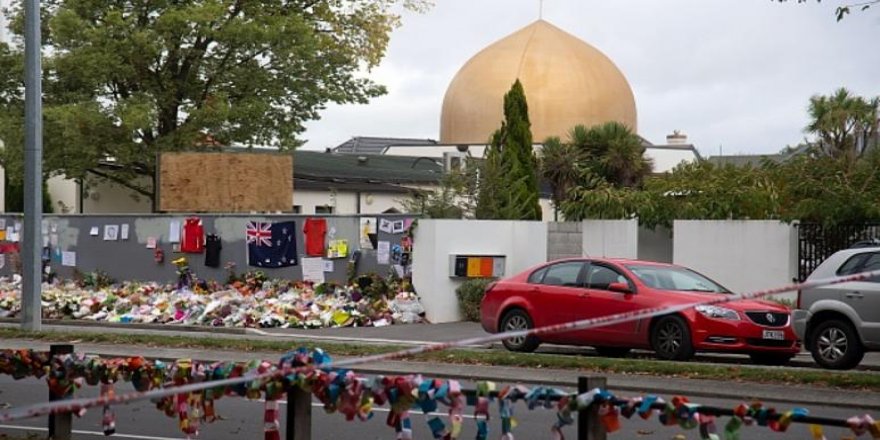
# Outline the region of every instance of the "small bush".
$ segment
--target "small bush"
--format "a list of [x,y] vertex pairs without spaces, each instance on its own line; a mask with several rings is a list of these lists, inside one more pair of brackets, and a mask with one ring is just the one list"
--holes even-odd
[[480,305],[485,293],[487,286],[495,280],[489,278],[467,279],[463,284],[456,289],[460,310],[465,320],[475,322],[480,322]]

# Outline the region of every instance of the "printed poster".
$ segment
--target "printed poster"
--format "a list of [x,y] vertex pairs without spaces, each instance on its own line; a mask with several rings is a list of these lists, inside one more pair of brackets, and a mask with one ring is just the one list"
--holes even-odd
[[395,220],[392,224],[392,233],[397,234],[399,234],[405,232],[405,225],[404,220]]
[[375,243],[377,239],[377,220],[374,216],[370,218],[360,218],[360,232],[359,236],[360,240],[360,249],[375,249]]
[[98,226],[94,226],[90,228],[90,236],[98,236],[99,234],[99,228]]
[[157,241],[156,237],[148,237],[146,247],[149,249],[155,249],[157,246]]
[[327,251],[327,258],[344,258],[348,256],[348,240],[330,240]]
[[129,224],[122,224],[120,230],[120,239],[123,240],[128,240],[129,238]]
[[103,239],[106,241],[114,241],[118,239],[119,229],[119,225],[104,225],[104,232]]
[[169,227],[169,243],[179,243],[181,230],[181,225],[180,221],[171,221]]
[[324,272],[333,272],[334,270],[334,262],[331,260],[323,260]]
[[383,218],[379,220],[379,230],[386,233],[392,233],[393,227],[393,225],[391,221]]

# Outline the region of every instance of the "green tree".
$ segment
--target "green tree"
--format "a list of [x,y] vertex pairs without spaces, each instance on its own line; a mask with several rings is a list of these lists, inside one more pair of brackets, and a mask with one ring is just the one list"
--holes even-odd
[[645,148],[642,144],[641,138],[625,125],[614,121],[587,128],[581,124],[571,129],[569,135],[570,141],[577,153],[576,157],[583,167],[591,171],[613,185],[623,187],[636,187],[640,186],[645,177],[652,173],[653,165],[650,159],[644,156]]
[[845,88],[840,88],[829,96],[817,95],[810,97],[808,111],[810,122],[806,128],[807,132],[817,136],[816,145],[826,154],[836,158],[840,158],[851,165],[866,151],[870,149],[870,143],[876,143],[878,132],[878,118],[880,118],[880,98],[867,99],[853,94]]
[[569,191],[578,184],[579,170],[578,171],[575,151],[570,144],[564,143],[557,137],[551,137],[546,140],[539,154],[539,172],[541,177],[548,182],[552,190],[552,199],[554,206],[554,215],[558,218],[558,211],[563,201],[567,199]]
[[[383,58],[391,32],[398,24],[397,6],[417,9],[429,6],[425,0],[276,0],[249,2],[240,0],[120,1],[96,0],[47,0],[42,2],[44,22],[44,66],[45,168],[51,172],[82,180],[89,173],[125,186],[155,201],[156,156],[161,152],[193,150],[218,145],[271,145],[287,151],[300,145],[304,121],[316,119],[327,103],[363,103],[386,92],[384,88],[359,75],[362,69],[374,67]],[[0,50],[0,67],[13,69],[0,77],[0,137],[9,145],[21,145],[23,77],[20,73],[22,51],[4,46]],[[23,17],[20,1],[12,3],[13,31],[21,34]],[[2,160],[4,165],[22,161],[20,148],[6,148]]]
[[476,213],[478,219],[491,219],[540,220],[542,216],[538,191],[537,162],[533,152],[533,145],[525,93],[521,83],[518,79],[504,98],[504,120],[500,129],[493,134],[482,169],[479,195]]
[[474,211],[474,201],[476,197],[477,175],[475,166],[469,166],[462,170],[453,170],[446,173],[440,181],[439,187],[433,190],[419,191],[413,194],[411,198],[403,200],[402,204],[408,213],[415,213],[427,218],[444,219],[460,219],[473,217]]

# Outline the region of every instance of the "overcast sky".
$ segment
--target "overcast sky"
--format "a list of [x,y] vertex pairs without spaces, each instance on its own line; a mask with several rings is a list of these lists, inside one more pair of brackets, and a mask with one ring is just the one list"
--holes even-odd
[[[658,144],[674,129],[682,130],[704,155],[717,155],[721,145],[724,154],[773,152],[803,139],[808,98],[815,93],[828,94],[841,85],[865,96],[880,96],[880,5],[864,12],[855,12],[839,24],[835,21],[834,8],[844,2],[833,0],[803,4],[781,4],[765,0],[545,0],[543,18],[601,50],[623,71],[634,91],[641,135]],[[435,0],[436,6],[425,14],[405,14],[402,27],[393,33],[386,58],[369,76],[388,87],[388,94],[365,105],[331,106],[322,113],[322,119],[308,124],[305,136],[309,150],[336,146],[352,136],[439,138],[440,112],[444,93],[458,69],[481,49],[538,19],[538,0]]]

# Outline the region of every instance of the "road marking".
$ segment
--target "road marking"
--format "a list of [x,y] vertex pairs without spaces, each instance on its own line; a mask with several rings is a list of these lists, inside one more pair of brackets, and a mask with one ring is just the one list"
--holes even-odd
[[[113,437],[141,440],[187,440],[183,438],[161,437],[114,433]],[[47,432],[49,429],[42,427],[36,427],[12,425],[0,425],[0,429],[8,429],[28,431],[36,431]],[[103,432],[76,430],[70,431],[74,434],[103,437],[107,437]]]

